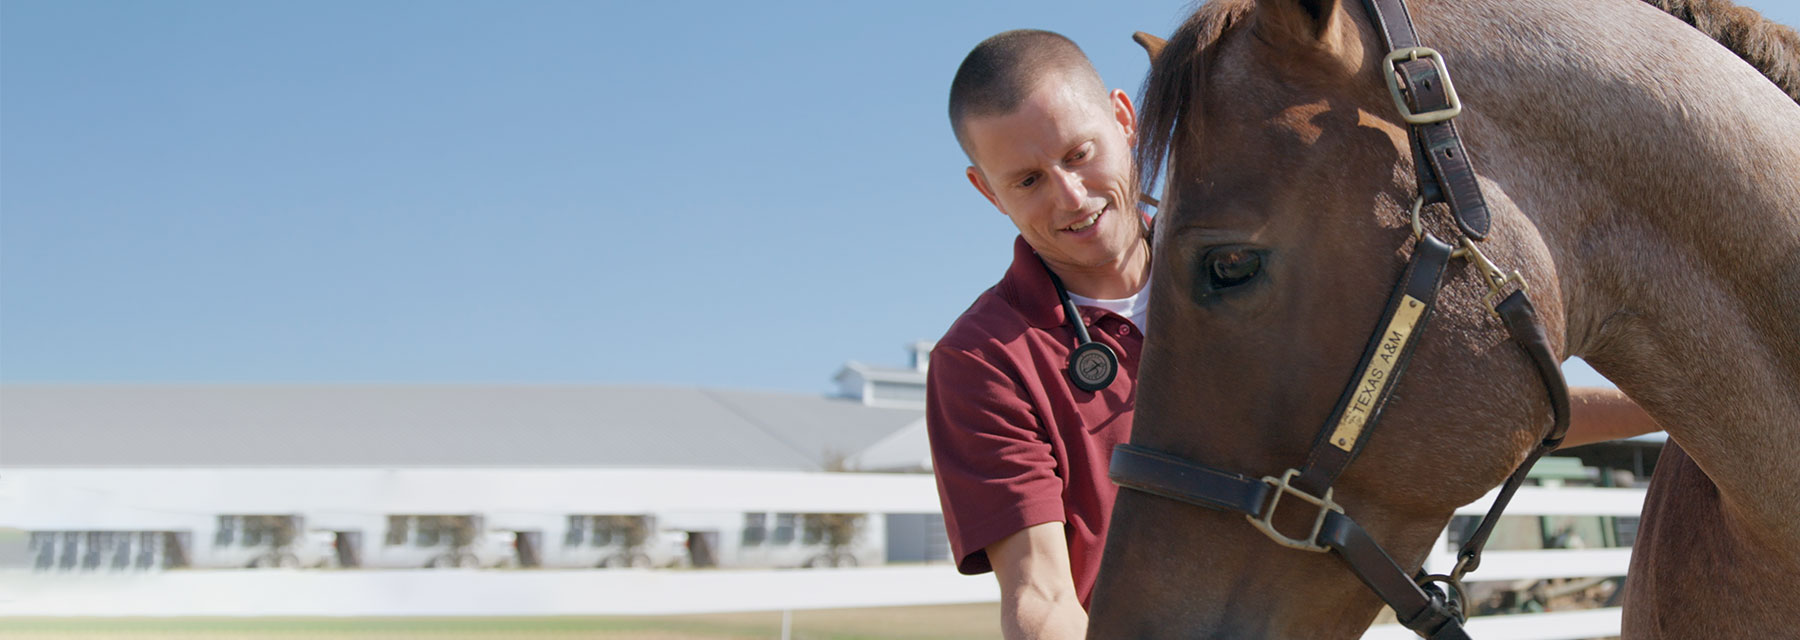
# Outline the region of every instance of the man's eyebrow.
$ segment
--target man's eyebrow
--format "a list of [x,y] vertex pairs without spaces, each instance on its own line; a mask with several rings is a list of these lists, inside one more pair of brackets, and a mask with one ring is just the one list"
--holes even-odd
[[1002,175],[1005,182],[1009,184],[1014,183],[1032,174],[1039,172],[1039,168],[1034,166],[1021,169],[1008,173]]

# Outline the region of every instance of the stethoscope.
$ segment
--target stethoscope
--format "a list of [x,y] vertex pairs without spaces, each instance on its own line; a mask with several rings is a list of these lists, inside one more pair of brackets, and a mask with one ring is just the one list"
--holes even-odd
[[1089,392],[1097,392],[1109,386],[1116,377],[1119,365],[1116,353],[1106,345],[1092,340],[1086,326],[1061,280],[1040,258],[1055,288],[1065,314],[1067,324],[1073,328],[1079,344],[1068,356],[1065,371],[1066,375],[1076,387]]
[[[1078,346],[1067,357],[1065,374],[1076,387],[1089,392],[1097,392],[1109,386],[1117,376],[1119,363],[1116,353],[1106,345],[1092,340],[1086,326],[1061,280],[1040,257],[1040,261],[1054,286],[1065,314],[1066,323],[1075,331]],[[1140,202],[1154,207],[1159,205],[1158,200],[1147,195],[1139,195]],[[1140,223],[1146,243],[1150,240],[1150,229],[1140,216]]]

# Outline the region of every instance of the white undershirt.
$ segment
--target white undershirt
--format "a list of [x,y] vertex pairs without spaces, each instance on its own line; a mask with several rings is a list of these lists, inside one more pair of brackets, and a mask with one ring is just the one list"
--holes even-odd
[[1069,297],[1076,305],[1100,308],[1116,314],[1130,322],[1142,332],[1147,332],[1147,309],[1150,286],[1150,279],[1147,275],[1142,288],[1131,296],[1119,299],[1094,299],[1070,292]]

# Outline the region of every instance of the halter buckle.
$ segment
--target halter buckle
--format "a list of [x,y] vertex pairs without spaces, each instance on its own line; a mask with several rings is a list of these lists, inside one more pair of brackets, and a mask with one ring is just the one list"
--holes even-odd
[[[1276,490],[1266,508],[1259,514],[1246,514],[1247,520],[1277,543],[1289,548],[1317,552],[1328,552],[1329,548],[1315,542],[1323,527],[1326,516],[1331,512],[1344,513],[1343,507],[1332,500],[1333,491],[1328,488],[1324,497],[1314,496],[1292,486],[1291,481],[1300,474],[1298,469],[1289,469],[1278,479],[1272,476],[1265,476],[1260,480]],[[1319,508],[1310,533],[1305,539],[1296,539],[1285,536],[1276,529],[1272,521],[1283,494],[1291,494],[1306,502]]]
[[[1409,47],[1393,50],[1384,60],[1384,75],[1388,87],[1403,120],[1414,125],[1432,124],[1449,120],[1460,114],[1462,105],[1451,81],[1449,73],[1439,52],[1427,47]],[[1442,85],[1448,104],[1445,108],[1419,113],[1412,112],[1396,77],[1398,64],[1422,59],[1430,61]]]

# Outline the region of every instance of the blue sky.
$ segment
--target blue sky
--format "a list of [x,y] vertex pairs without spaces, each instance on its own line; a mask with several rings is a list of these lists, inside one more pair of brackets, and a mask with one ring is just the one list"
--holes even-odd
[[[821,392],[844,360],[902,364],[908,341],[933,338],[1005,269],[1014,229],[962,180],[964,162],[944,122],[944,92],[961,56],[984,36],[1018,26],[1055,29],[1081,42],[1109,82],[1134,93],[1147,65],[1130,32],[1169,33],[1184,11],[1179,2],[959,3],[287,2],[122,2],[8,0],[0,5],[0,382],[571,382],[673,384]],[[1747,2],[1789,25],[1800,21],[1795,2]]]

